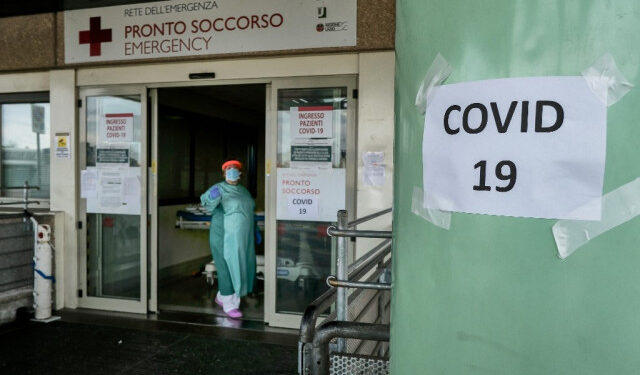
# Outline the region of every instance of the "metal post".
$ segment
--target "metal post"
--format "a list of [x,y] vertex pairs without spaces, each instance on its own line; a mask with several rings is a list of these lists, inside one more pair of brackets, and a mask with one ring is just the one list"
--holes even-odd
[[[348,280],[348,250],[348,237],[337,237],[337,261],[336,270],[337,278],[341,280]],[[339,321],[348,321],[348,308],[347,289],[343,287],[337,288],[336,303],[336,319]],[[337,214],[337,222],[339,230],[346,230],[348,227],[348,214],[346,210],[340,210]],[[337,342],[337,352],[345,352],[346,348],[346,340],[343,338],[339,338]]]
[[25,181],[23,187],[24,187],[23,191],[24,209],[26,211],[28,210],[29,192],[29,186],[28,181]]
[[37,181],[37,185],[39,186],[42,184],[41,179],[41,155],[40,137],[40,133],[36,133],[37,147],[36,163]]

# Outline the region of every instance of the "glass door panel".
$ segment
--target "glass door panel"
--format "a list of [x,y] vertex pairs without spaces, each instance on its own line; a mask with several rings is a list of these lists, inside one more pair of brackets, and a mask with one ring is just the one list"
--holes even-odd
[[147,279],[146,272],[147,238],[146,211],[146,157],[146,96],[143,89],[132,89],[106,90],[89,90],[84,97],[83,129],[81,143],[84,147],[82,158],[81,187],[81,201],[85,217],[84,246],[82,287],[87,293],[80,301],[81,306],[133,312],[146,312]]
[[334,241],[327,234],[327,227],[336,220],[337,210],[347,208],[347,194],[348,114],[348,85],[344,84],[328,87],[318,87],[282,88],[277,90],[277,152],[276,267],[275,314],[301,315],[309,303],[327,290],[326,279],[331,273],[335,250]]

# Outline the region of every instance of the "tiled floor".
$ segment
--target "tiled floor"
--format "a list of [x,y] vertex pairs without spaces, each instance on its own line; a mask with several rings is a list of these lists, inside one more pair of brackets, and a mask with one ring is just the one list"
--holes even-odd
[[[220,307],[213,302],[217,292],[216,284],[212,287],[207,284],[204,277],[198,274],[196,276],[183,278],[162,286],[158,288],[158,307],[160,311],[188,312],[215,315],[221,317],[226,316]],[[244,315],[244,320],[264,321],[263,303],[264,297],[262,290],[262,281],[256,283],[256,292],[248,296],[242,298],[241,309]]]
[[[250,333],[246,337],[250,340],[236,340],[214,332],[240,333],[246,330],[218,328],[218,331],[194,330],[192,325],[185,325],[185,332],[150,329],[148,325],[141,329],[60,321],[48,324],[31,323],[0,327],[0,374],[47,374],[56,375],[93,374],[128,374],[132,375],[161,374],[296,374],[297,355],[295,346],[291,344],[296,340],[253,340]],[[276,341],[284,344],[268,343],[264,341]]]

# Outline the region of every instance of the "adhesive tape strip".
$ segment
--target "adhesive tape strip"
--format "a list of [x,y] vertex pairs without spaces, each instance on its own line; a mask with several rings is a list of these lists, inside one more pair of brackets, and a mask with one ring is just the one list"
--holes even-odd
[[424,197],[425,195],[423,189],[414,186],[413,190],[411,212],[418,216],[419,216],[437,226],[446,230],[450,230],[451,220],[451,212],[443,211],[436,209],[424,208]]
[[580,247],[601,234],[622,224],[640,215],[640,177],[604,195],[602,199],[602,217],[600,221],[561,220],[552,226],[552,230],[558,250],[558,254],[561,259],[565,259]]
[[429,96],[435,86],[440,85],[448,78],[452,71],[452,68],[440,53],[438,53],[428,70],[417,93],[415,101],[415,105],[421,113],[425,114]]
[[620,100],[634,85],[629,82],[618,68],[613,57],[610,53],[605,53],[591,66],[583,71],[582,74],[594,94],[604,103],[608,106],[610,106]]

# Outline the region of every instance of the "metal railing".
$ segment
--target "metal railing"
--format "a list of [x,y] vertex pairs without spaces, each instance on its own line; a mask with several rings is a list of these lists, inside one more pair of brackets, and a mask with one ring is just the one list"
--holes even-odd
[[29,190],[38,190],[41,188],[38,186],[30,186],[27,180],[22,186],[0,187],[0,191],[11,190],[23,190],[23,201],[14,201],[0,202],[0,206],[9,205],[13,205],[22,204],[24,211],[28,211],[29,204],[40,204],[40,202],[33,200],[29,200]]
[[[390,276],[392,231],[355,230],[354,227],[391,212],[391,209],[387,209],[347,223],[347,211],[337,211],[337,226],[330,226],[327,231],[329,235],[337,238],[336,275],[329,276],[326,282],[331,288],[307,306],[301,322],[299,345],[299,374],[308,374],[351,373],[363,371],[368,374],[387,373],[388,361],[386,353],[380,343],[389,341],[388,313],[390,301]],[[349,239],[354,237],[369,238],[380,238],[384,240],[348,266],[347,262]],[[378,356],[364,355],[357,355],[364,343],[372,340],[378,342],[373,351]],[[327,316],[321,325],[316,328],[318,317],[329,310],[335,301],[335,310]],[[377,316],[372,319],[369,306],[377,305]],[[365,305],[360,311],[350,311],[349,306]],[[352,347],[348,348],[347,339],[352,339]],[[353,289],[350,294],[347,289]]]
[[33,270],[33,262],[37,225],[29,209],[29,204],[40,204],[29,199],[29,190],[40,188],[36,186],[31,186],[26,182],[22,187],[0,187],[0,191],[9,190],[23,190],[23,200],[0,202],[0,206],[21,205],[22,209],[3,210],[0,218],[0,324],[11,321],[19,308],[30,307],[33,303],[33,287],[34,283]]

